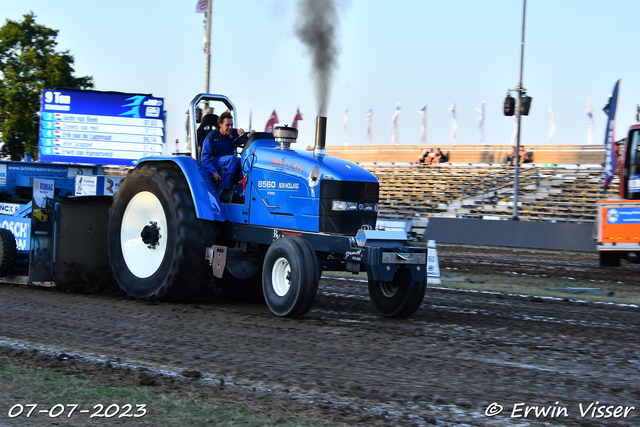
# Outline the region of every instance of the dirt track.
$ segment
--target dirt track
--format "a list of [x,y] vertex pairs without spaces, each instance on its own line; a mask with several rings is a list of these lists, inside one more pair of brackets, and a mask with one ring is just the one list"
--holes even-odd
[[[114,381],[138,381],[140,372],[113,368],[122,363],[213,379],[173,379],[151,372],[162,390],[196,387],[201,398],[251,409],[318,416],[332,424],[389,425],[611,425],[640,425],[640,333],[640,309],[634,308],[430,289],[420,310],[410,319],[391,320],[378,317],[370,306],[365,282],[322,278],[317,302],[305,318],[293,320],[274,317],[265,305],[212,300],[187,305],[142,303],[111,295],[87,296],[0,285],[0,340],[21,342],[28,347],[42,346],[69,355],[85,355],[115,362],[113,366],[88,368],[75,357],[49,359],[55,367]],[[442,247],[439,251],[441,266],[487,272],[520,271],[532,275],[584,277],[638,283],[640,269],[627,265],[618,270],[596,269],[596,256],[477,248]],[[580,415],[580,408],[597,401],[602,405],[633,406],[627,417],[603,419]],[[509,418],[516,404],[555,408],[560,417]],[[505,409],[496,417],[487,417],[485,411],[494,401]],[[5,341],[4,352],[20,357],[35,357],[32,351],[10,350]],[[0,425],[26,425],[2,418],[7,409],[0,406]],[[524,406],[518,406],[514,415],[524,415]],[[558,408],[566,408],[567,417]]]

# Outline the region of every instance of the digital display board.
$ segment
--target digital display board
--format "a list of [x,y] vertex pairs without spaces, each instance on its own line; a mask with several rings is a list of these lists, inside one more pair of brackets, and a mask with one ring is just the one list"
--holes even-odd
[[57,90],[43,90],[41,108],[39,148],[39,160],[43,161],[109,165],[135,166],[141,157],[158,156],[163,155],[164,130],[164,99],[147,95],[89,91]]

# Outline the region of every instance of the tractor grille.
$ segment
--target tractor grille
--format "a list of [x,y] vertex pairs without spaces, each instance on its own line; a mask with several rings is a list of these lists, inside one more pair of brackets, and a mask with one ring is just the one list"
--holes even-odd
[[[334,233],[353,236],[364,225],[368,225],[375,229],[377,215],[377,211],[365,211],[360,207],[365,204],[377,204],[379,197],[379,182],[354,182],[344,181],[322,180],[320,188],[319,232]],[[333,201],[356,202],[359,208],[357,210],[343,211],[337,211],[333,210]]]

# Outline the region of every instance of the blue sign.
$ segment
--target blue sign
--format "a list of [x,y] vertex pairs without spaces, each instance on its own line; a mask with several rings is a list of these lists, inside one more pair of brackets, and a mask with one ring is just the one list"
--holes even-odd
[[145,95],[90,91],[44,90],[42,96],[39,147],[39,159],[43,161],[73,163],[134,166],[141,157],[158,156],[163,155],[164,130],[164,99]]
[[628,190],[630,193],[636,193],[640,192],[640,175],[638,174],[633,174],[629,176],[628,187],[629,185]]
[[640,223],[640,208],[608,208],[607,213],[607,224],[631,224]]
[[31,226],[31,218],[20,218],[2,215],[0,218],[0,227],[8,230],[12,232],[16,240],[16,245],[18,250],[30,250]]

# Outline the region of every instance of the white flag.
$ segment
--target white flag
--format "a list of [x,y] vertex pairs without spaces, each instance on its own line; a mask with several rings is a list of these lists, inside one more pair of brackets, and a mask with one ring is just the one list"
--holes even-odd
[[589,99],[586,113],[587,117],[587,145],[591,145],[593,144],[594,132],[594,127],[593,112],[592,101],[593,100]]
[[197,3],[195,12],[198,13],[205,13],[207,12],[208,4],[208,0],[197,0]]
[[486,101],[482,101],[475,109],[480,115],[478,119],[478,125],[480,133],[480,143],[483,144],[485,143],[485,107]]
[[203,30],[203,53],[207,53],[208,42],[207,31],[207,25],[208,13],[204,13],[202,16]]
[[392,139],[392,144],[394,144],[398,145],[399,143],[398,133],[399,121],[399,115],[401,110],[400,105],[398,102],[391,120],[392,136],[391,141]]
[[421,142],[422,144],[426,144],[426,137],[427,115],[427,104],[425,104],[422,108],[417,111],[422,115],[421,126]]
[[343,112],[344,128],[344,142],[345,148],[348,144],[348,106],[345,106],[344,113]]
[[549,100],[549,113],[548,134],[548,143],[552,145],[552,138],[555,132],[556,128],[554,117],[555,115],[552,100]]
[[449,107],[448,111],[451,113],[452,117],[452,127],[450,137],[450,139],[453,145],[457,144],[456,143],[457,128],[458,126],[456,116],[456,106],[457,102],[455,102]]
[[373,111],[373,107],[372,105],[366,114],[366,119],[368,123],[367,128],[367,139],[369,144],[372,144],[372,139],[373,141],[372,135],[372,131]]

